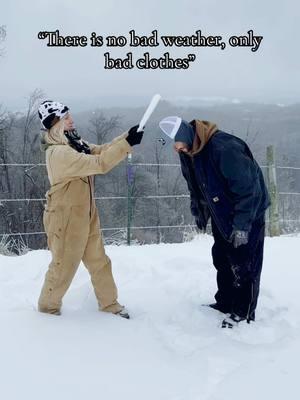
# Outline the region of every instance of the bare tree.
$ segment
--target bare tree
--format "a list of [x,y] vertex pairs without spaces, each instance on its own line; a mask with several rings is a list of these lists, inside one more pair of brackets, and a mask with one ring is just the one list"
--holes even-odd
[[[5,41],[6,37],[6,27],[4,26],[0,26],[0,44],[1,46],[1,43]],[[0,56],[2,56],[4,51],[2,47],[0,46]]]
[[0,199],[0,215],[2,228],[0,233],[5,233],[12,232],[13,228],[17,223],[18,220],[15,213],[15,205],[10,202],[1,202],[1,198],[10,198],[12,191],[15,176],[11,174],[11,170],[8,165],[13,159],[14,154],[9,145],[9,140],[12,134],[12,129],[14,125],[15,121],[15,115],[0,110],[0,163],[2,164],[0,167],[0,191],[2,195]]
[[[106,117],[101,110],[98,109],[93,112],[93,114],[89,121],[89,125],[88,129],[89,133],[95,137],[95,143],[99,145],[107,142],[114,132],[117,129],[121,128],[121,117],[117,115],[109,117]],[[119,190],[119,186],[120,182],[118,170],[113,170],[105,180],[106,184],[106,187],[116,192]],[[96,177],[96,188],[98,188],[99,177]],[[101,179],[102,184],[104,179]]]
[[245,139],[244,140],[249,146],[254,147],[255,144],[259,134],[260,134],[260,131],[258,130],[257,129],[254,133],[252,129],[251,131],[252,119],[250,119],[246,129]]
[[27,110],[25,116],[23,127],[23,149],[22,153],[23,163],[27,163],[32,154],[32,149],[36,144],[39,138],[38,135],[32,135],[32,130],[38,119],[38,107],[41,101],[44,96],[44,92],[40,89],[36,89],[29,95],[28,102]]
[[3,164],[0,171],[0,175],[1,179],[0,181],[0,185],[2,192],[6,192],[10,193],[11,189],[10,178],[7,165],[12,157],[13,153],[9,148],[8,141],[9,136],[11,135],[11,131],[15,121],[15,115],[7,113],[2,110],[0,105],[0,163]]
[[90,120],[89,119],[90,126],[88,130],[96,139],[96,144],[104,144],[107,138],[115,129],[120,128],[120,116],[116,115],[109,118],[105,117],[105,116],[101,110],[95,110]]
[[[18,125],[23,135],[21,144],[20,155],[21,157],[20,162],[26,164],[31,163],[35,163],[37,158],[40,154],[39,147],[39,135],[38,112],[38,107],[44,95],[43,91],[40,89],[35,89],[29,96],[25,114],[18,119]],[[22,189],[22,198],[44,198],[44,179],[42,171],[37,171],[37,168],[28,167],[24,167],[22,175],[19,177]],[[39,220],[42,208],[42,204],[31,203],[27,202],[19,211],[19,221],[23,221],[18,225],[18,231],[28,232],[28,228],[32,229],[38,220]]]

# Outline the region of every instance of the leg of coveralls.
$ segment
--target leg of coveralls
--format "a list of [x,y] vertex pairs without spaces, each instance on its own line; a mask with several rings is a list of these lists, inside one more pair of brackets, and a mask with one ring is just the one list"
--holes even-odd
[[212,220],[212,230],[214,238],[214,244],[212,248],[212,253],[213,263],[217,271],[217,282],[218,290],[215,296],[216,301],[226,309],[231,310],[232,302],[232,290],[234,277],[233,274],[228,256],[228,245],[227,243],[218,230],[214,222]]
[[234,250],[233,246],[231,250],[232,263],[236,268],[236,274],[238,285],[234,286],[233,293],[234,300],[232,312],[243,318],[247,318],[249,320],[255,320],[255,311],[257,304],[259,292],[260,278],[263,260],[263,254],[265,230],[264,218],[254,222],[249,235],[249,240],[247,245],[243,245]]
[[[253,262],[253,296],[252,301],[249,312],[249,316],[251,320],[255,320],[255,312],[257,305],[260,288],[260,281],[263,262],[264,242],[264,237],[265,237],[264,233],[260,235],[260,236]],[[264,227],[263,230],[265,229]]]
[[86,247],[83,256],[82,260],[91,275],[91,279],[99,306],[99,308],[103,311],[115,313],[120,311],[124,308],[117,302],[118,293],[116,285],[113,278],[110,258],[105,253],[100,230],[99,216],[95,208],[94,210],[90,225],[90,233]]
[[49,265],[39,299],[38,304],[39,311],[59,315],[62,304],[62,299],[68,289],[77,270],[83,255],[88,236],[88,226],[86,227],[82,223],[82,228],[80,232],[74,231],[71,222],[70,227],[64,231],[63,229],[61,232],[61,236],[59,237],[54,233],[50,233],[48,236],[48,246],[52,256],[52,260]]

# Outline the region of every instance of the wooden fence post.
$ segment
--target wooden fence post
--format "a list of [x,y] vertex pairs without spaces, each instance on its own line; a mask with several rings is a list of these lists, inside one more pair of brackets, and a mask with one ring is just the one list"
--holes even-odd
[[275,159],[275,155],[274,146],[267,146],[267,178],[268,188],[271,200],[271,204],[269,208],[269,232],[270,236],[280,236],[279,212],[278,199],[278,195],[276,174]]

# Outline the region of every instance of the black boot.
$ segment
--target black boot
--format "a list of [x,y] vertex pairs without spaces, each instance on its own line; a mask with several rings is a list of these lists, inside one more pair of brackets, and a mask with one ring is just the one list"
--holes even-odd
[[232,313],[229,317],[225,318],[222,322],[222,328],[227,328],[232,329],[232,328],[237,326],[239,322],[246,320],[246,318],[238,316],[237,314]]
[[209,304],[208,307],[209,307],[222,313],[226,314],[231,312],[231,307],[225,305],[221,303],[216,302],[216,303]]

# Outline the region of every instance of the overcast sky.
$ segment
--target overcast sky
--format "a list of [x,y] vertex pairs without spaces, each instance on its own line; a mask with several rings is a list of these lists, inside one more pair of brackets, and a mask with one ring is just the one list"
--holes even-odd
[[[118,106],[132,97],[145,98],[157,92],[169,100],[184,97],[224,97],[234,99],[274,102],[300,101],[300,66],[299,35],[300,6],[297,0],[274,1],[266,0],[179,0],[113,0],[107,1],[87,0],[83,1],[67,0],[1,0],[0,11],[0,25],[6,25],[7,31],[4,56],[0,60],[0,103],[17,108],[34,88],[42,88],[49,98],[67,102],[82,102],[83,107],[95,98],[107,99],[107,104],[113,100]],[[254,53],[248,48],[227,48],[223,51],[217,48],[165,48],[162,44],[156,48],[140,48],[134,51],[128,46],[121,48],[94,47],[76,48],[48,48],[45,41],[37,40],[38,31],[53,31],[57,29],[64,35],[90,35],[94,30],[99,35],[123,35],[128,37],[128,33],[132,28],[140,35],[150,35],[153,29],[157,29],[160,35],[191,35],[201,28],[203,35],[222,35],[225,41],[232,35],[245,35],[250,28],[256,34],[264,37],[259,49]],[[173,58],[186,57],[188,53],[196,53],[196,59],[187,70],[105,70],[103,53],[110,51],[112,57],[125,57],[127,52],[133,51],[135,60],[146,51],[156,58],[168,50]]]

